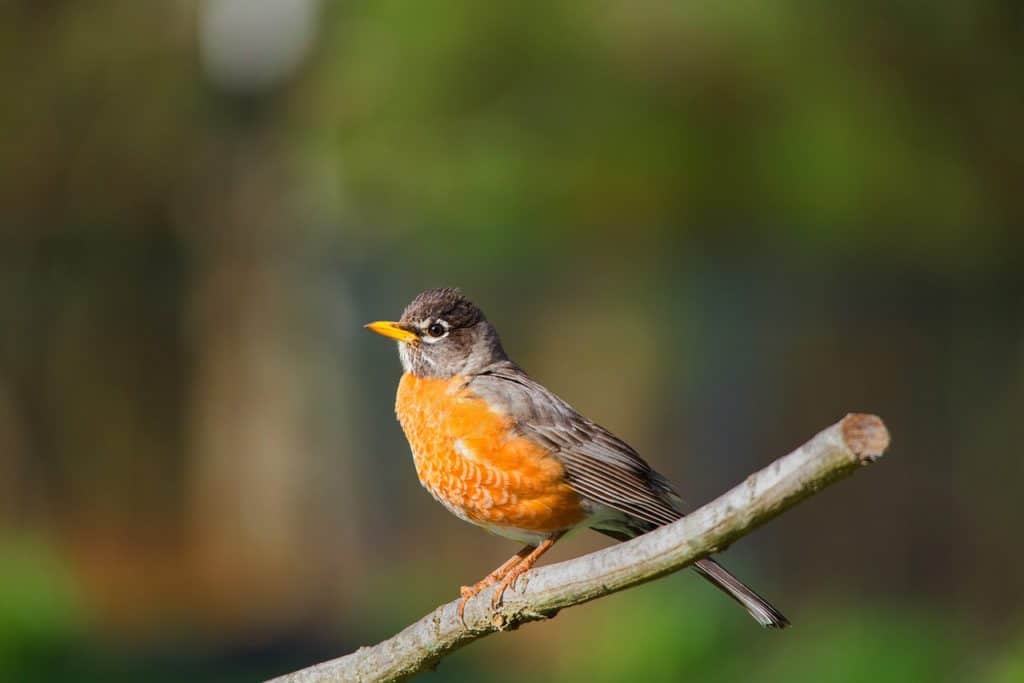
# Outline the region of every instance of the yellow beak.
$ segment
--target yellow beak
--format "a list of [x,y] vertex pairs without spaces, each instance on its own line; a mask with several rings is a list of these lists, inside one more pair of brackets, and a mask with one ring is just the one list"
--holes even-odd
[[384,321],[377,321],[365,325],[366,328],[378,334],[406,343],[419,342],[419,337],[415,333],[403,328],[398,322]]

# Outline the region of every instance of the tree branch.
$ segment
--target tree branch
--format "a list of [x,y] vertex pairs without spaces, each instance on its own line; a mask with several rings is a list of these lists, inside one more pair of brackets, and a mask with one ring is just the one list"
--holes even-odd
[[388,640],[333,660],[274,679],[272,683],[311,683],[400,680],[431,667],[456,649],[496,631],[514,629],[523,623],[554,617],[560,609],[588,601],[672,573],[709,554],[725,549],[729,544],[814,493],[880,457],[889,445],[889,435],[880,417],[851,413],[793,452],[751,476],[731,490],[678,521],[627,542],[574,559],[530,571],[521,578],[515,590],[509,589],[498,609],[490,609],[491,589],[486,590],[468,603],[463,624],[456,614],[457,599],[440,607]]

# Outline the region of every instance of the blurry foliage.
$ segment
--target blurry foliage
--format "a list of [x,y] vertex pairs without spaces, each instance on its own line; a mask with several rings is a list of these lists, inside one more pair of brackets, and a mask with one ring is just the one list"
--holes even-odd
[[991,683],[1014,683],[1024,680],[1024,632],[1015,641],[1010,643],[1003,651],[1001,655],[994,658],[989,667]]
[[350,5],[330,28],[308,88],[323,94],[302,124],[311,153],[344,157],[344,176],[357,210],[387,225],[428,225],[452,232],[422,243],[442,250],[473,231],[515,227],[519,238],[508,246],[565,248],[572,239],[594,239],[594,228],[642,240],[647,232],[744,224],[770,229],[776,238],[811,239],[827,249],[850,247],[893,250],[940,269],[975,267],[1005,258],[998,245],[1024,218],[1024,210],[1009,175],[1023,171],[1024,147],[1015,122],[1024,114],[1023,55],[1009,39],[998,41],[1003,21],[1020,15],[1008,5],[978,4],[926,13],[895,4],[875,13],[843,6],[671,3],[517,3],[498,11],[486,4],[449,0],[418,7],[395,1]]
[[[273,57],[259,3],[231,0],[153,3],[18,0],[3,4],[0,40],[0,410],[0,680],[251,680],[337,654],[394,631],[502,560],[511,547],[453,519],[419,489],[390,412],[396,369],[393,347],[361,336],[360,323],[393,315],[420,287],[459,283],[484,305],[516,359],[571,402],[628,438],[697,504],[847,409],[870,409],[884,415],[896,436],[890,461],[770,525],[736,549],[797,624],[787,634],[760,633],[720,594],[671,578],[567,613],[555,621],[486,641],[442,663],[436,680],[626,680],[783,681],[1024,680],[1019,603],[1024,599],[1024,550],[1005,541],[1021,479],[1024,348],[1024,4],[1004,1],[964,3],[635,2],[301,2],[319,19],[316,39],[297,71],[232,84],[213,76],[201,47],[219,38],[203,21],[212,3],[239,16],[233,40],[266,61]],[[573,539],[557,552],[576,553],[598,541]]]
[[87,625],[85,613],[76,592],[74,580],[67,565],[34,538],[0,538],[0,680],[31,680],[32,674],[42,663],[62,659],[74,643],[85,634]]
[[715,597],[688,578],[664,580],[611,599],[614,618],[605,620],[584,619],[573,625],[586,630],[561,639],[557,645],[546,645],[542,635],[530,653],[521,655],[514,665],[498,673],[487,667],[487,653],[467,653],[445,661],[437,674],[445,680],[470,681],[485,676],[487,680],[511,682],[544,670],[553,680],[609,682],[636,680],[659,682],[698,680],[709,683],[810,681],[834,683],[933,681],[995,683],[1018,680],[1019,660],[1011,646],[993,663],[988,656],[971,657],[980,650],[969,634],[957,633],[940,614],[864,604],[819,604],[803,611],[800,624],[784,634],[754,631]]

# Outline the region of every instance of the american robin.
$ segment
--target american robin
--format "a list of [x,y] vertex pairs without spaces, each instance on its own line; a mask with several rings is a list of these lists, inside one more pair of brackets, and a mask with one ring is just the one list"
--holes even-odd
[[[618,540],[626,540],[682,518],[682,502],[666,478],[651,468],[634,449],[606,429],[583,416],[527,374],[506,355],[496,331],[480,309],[454,288],[424,290],[409,304],[398,322],[376,321],[366,327],[397,342],[403,373],[397,392],[396,413],[410,445],[419,481],[439,502],[458,517],[497,534],[528,545],[474,586],[462,587],[458,612],[461,617],[467,601],[486,587],[500,582],[491,602],[496,606],[507,589],[568,531],[587,526]],[[747,609],[762,627],[784,628],[790,624],[780,612],[710,557],[694,563],[697,572]]]

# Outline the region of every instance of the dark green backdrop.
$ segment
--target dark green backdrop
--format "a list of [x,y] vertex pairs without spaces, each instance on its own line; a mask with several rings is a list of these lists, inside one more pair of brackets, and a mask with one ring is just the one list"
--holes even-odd
[[[221,0],[148,3],[16,0],[0,9],[0,681],[253,681],[347,651],[408,624],[508,557],[515,546],[458,522],[420,490],[391,408],[399,370],[393,347],[362,331],[362,322],[394,316],[424,286],[459,285],[486,309],[516,360],[581,410],[624,436],[699,505],[851,410],[881,413],[895,438],[885,462],[800,506],[729,550],[727,561],[784,609],[796,626],[785,633],[762,632],[717,593],[684,574],[562,613],[557,620],[489,639],[445,661],[429,680],[1014,681],[1024,680],[1024,555],[1019,536],[1024,400],[1024,7],[1018,2],[924,3],[468,2]],[[584,533],[552,553],[562,559],[603,544]]]

